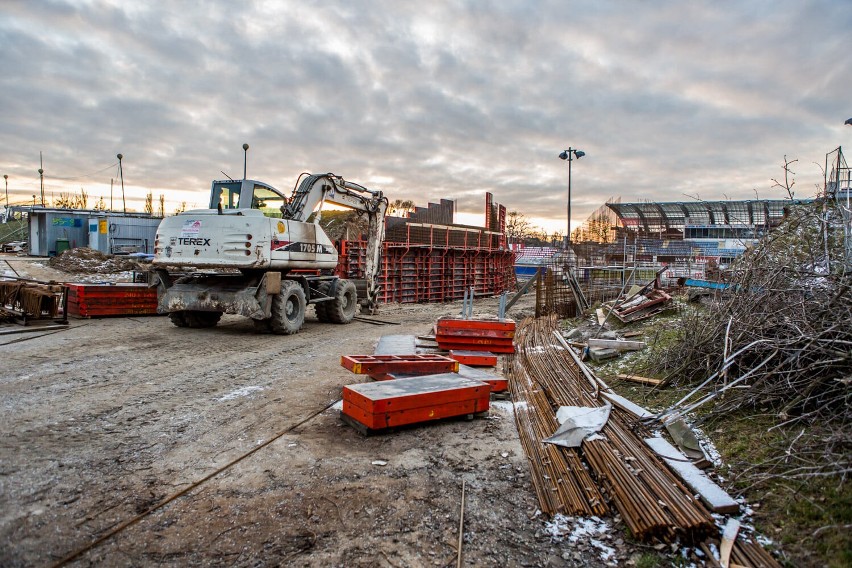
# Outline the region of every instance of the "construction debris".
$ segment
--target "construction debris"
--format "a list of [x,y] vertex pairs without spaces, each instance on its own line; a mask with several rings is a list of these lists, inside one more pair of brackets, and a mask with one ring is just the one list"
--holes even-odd
[[[703,543],[714,534],[715,524],[710,513],[684,484],[643,441],[650,437],[634,415],[648,413],[637,406],[630,413],[622,409],[631,405],[617,402],[617,396],[580,361],[556,331],[555,318],[525,319],[519,327],[516,339],[518,352],[511,357],[508,369],[519,432],[533,472],[533,482],[542,510],[548,513],[583,514],[602,514],[608,510],[601,496],[606,495],[634,536],[638,539]],[[578,448],[559,448],[540,443],[557,429],[553,406],[603,407],[607,404],[599,398],[599,394],[613,401],[614,407],[599,434],[585,437]],[[764,550],[760,562],[749,562],[749,543],[738,540],[735,547],[744,566],[778,566]],[[587,475],[592,472],[594,481]]]
[[130,256],[111,256],[87,247],[79,247],[66,250],[59,255],[49,258],[47,262],[48,266],[66,272],[73,273],[106,274],[125,272],[140,270],[140,265]]
[[25,326],[30,320],[48,319],[61,319],[62,323],[67,323],[68,288],[62,284],[42,282],[26,279],[17,278],[0,281],[0,310],[16,318],[21,318]]

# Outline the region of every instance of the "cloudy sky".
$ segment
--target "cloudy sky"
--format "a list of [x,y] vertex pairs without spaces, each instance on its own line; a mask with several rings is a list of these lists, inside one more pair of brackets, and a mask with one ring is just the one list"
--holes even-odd
[[390,199],[456,199],[459,213],[482,213],[485,193],[551,231],[565,227],[568,167],[557,155],[570,146],[587,152],[572,168],[572,217],[576,226],[610,196],[625,201],[785,197],[770,179],[781,176],[784,156],[795,160],[797,196],[813,196],[827,152],[841,145],[852,148],[852,127],[842,125],[852,114],[852,6],[850,0],[683,1],[426,1],[173,1],[167,2],[2,0],[0,8],[0,173],[9,175],[10,202],[29,200],[39,191],[39,152],[43,153],[47,195],[84,188],[92,197],[109,196],[110,178],[117,178],[116,153],[122,152],[128,205],[140,210],[143,193],[165,194],[169,212],[180,202],[205,207],[211,178],[242,177],[242,143],[249,143],[248,175],[289,191],[300,172],[332,172],[386,193]]

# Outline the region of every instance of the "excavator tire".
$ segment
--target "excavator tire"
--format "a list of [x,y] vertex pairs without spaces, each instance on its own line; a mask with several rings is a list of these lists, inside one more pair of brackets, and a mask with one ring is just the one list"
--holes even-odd
[[184,314],[188,327],[195,328],[204,328],[215,327],[222,316],[222,312],[193,311],[186,311]]
[[306,307],[306,301],[304,291],[296,281],[283,281],[280,294],[273,297],[272,306],[272,317],[270,323],[273,334],[288,335],[297,333],[304,323]]
[[185,316],[186,312],[180,311],[170,312],[168,316],[170,320],[175,326],[180,327],[188,327],[188,323]]
[[[329,322],[330,320],[328,312],[328,308],[331,302],[325,301],[325,302],[314,303],[314,307],[318,321],[323,322]],[[328,296],[332,282],[330,281],[322,281],[317,287],[318,292],[324,296]]]
[[330,322],[341,324],[346,324],[350,323],[356,314],[358,308],[357,295],[355,284],[348,280],[338,279],[334,300],[327,303],[327,312]]

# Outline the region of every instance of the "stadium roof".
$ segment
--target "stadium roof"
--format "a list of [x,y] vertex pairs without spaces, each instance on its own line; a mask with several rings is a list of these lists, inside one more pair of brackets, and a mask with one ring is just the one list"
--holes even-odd
[[666,229],[683,229],[688,226],[741,225],[773,226],[778,224],[784,215],[784,208],[792,205],[812,202],[809,200],[762,200],[728,201],[652,202],[628,203],[608,203],[607,206],[616,213],[625,227],[655,231]]

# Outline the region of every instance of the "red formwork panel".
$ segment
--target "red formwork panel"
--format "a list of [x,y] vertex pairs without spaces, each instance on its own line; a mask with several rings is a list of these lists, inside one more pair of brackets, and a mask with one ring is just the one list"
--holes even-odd
[[446,373],[372,383],[343,386],[343,414],[370,430],[376,430],[471,414],[486,413],[489,409],[491,387],[488,383],[463,377],[454,373]]
[[496,366],[497,362],[498,356],[493,353],[467,350],[451,350],[448,356],[462,364],[471,366],[492,367]]
[[487,383],[491,386],[491,392],[496,393],[504,392],[508,390],[508,380],[501,376],[491,372],[478,368],[471,367],[462,363],[459,372],[460,376],[471,379]]
[[515,333],[514,329],[510,330],[484,329],[467,329],[450,327],[443,325],[439,322],[436,328],[436,335],[459,337],[490,338],[499,339],[507,339],[511,341]]
[[475,343],[467,343],[448,341],[443,341],[439,339],[438,342],[439,348],[449,351],[456,350],[478,351],[502,354],[510,354],[515,352],[514,345],[510,342],[506,344],[484,343],[479,344]]
[[[461,241],[448,245],[445,236],[437,240],[438,244],[384,241],[379,299],[383,303],[392,302],[412,303],[421,302],[443,302],[462,298],[465,292],[473,288],[477,295],[495,295],[512,288],[514,284],[514,252],[496,248],[497,241],[475,239]],[[363,278],[366,259],[366,244],[361,241],[342,241],[337,272],[343,278]]]
[[85,317],[133,315],[157,315],[157,296],[156,289],[141,284],[116,284],[112,285],[98,284],[83,284],[73,283],[68,285],[68,309],[69,315]]
[[440,374],[440,373],[457,372],[459,367],[459,362],[451,358],[440,355],[427,354],[421,355],[412,354],[410,355],[355,355],[341,356],[341,366],[356,374],[366,374],[371,375],[378,374],[399,373],[415,375]]
[[516,326],[514,320],[508,319],[472,319],[450,318],[438,318],[437,325],[439,329],[444,328],[448,330],[456,330],[461,331],[468,330],[497,331],[512,332],[508,337],[513,337]]

